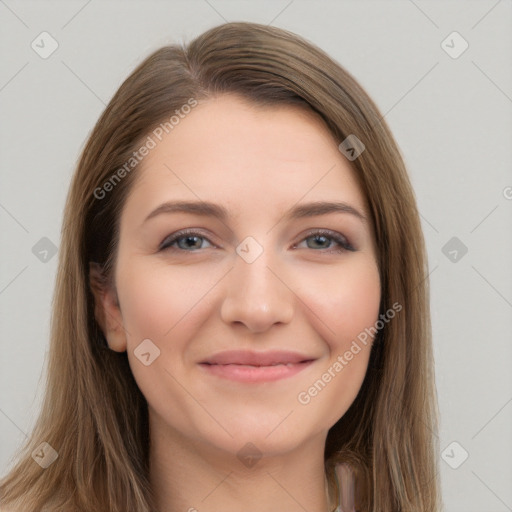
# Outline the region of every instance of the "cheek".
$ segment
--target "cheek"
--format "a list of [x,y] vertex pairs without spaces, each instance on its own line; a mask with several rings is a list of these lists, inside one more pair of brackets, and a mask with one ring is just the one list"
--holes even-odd
[[[204,325],[212,315],[209,290],[213,289],[223,273],[213,272],[209,269],[187,268],[174,268],[160,264],[149,264],[143,259],[131,258],[118,266],[117,283],[127,340],[127,352],[132,372],[141,390],[149,401],[153,398],[158,401],[158,392],[175,394],[176,400],[180,395],[180,389],[169,375],[186,375],[190,368],[190,360],[194,355],[190,348],[192,341],[198,338]],[[140,354],[147,352],[146,347],[159,356],[147,367],[139,358]],[[155,345],[150,344],[140,345],[147,338]],[[203,346],[206,339],[203,334]]]
[[307,300],[309,304],[323,324],[322,334],[332,352],[344,351],[357,336],[374,324],[378,318],[381,295],[380,278],[376,265],[370,260],[360,259],[353,262],[345,268],[335,272],[328,270],[325,276],[317,276],[317,282],[322,282],[324,286],[315,286],[314,291]]
[[[205,292],[214,285],[212,274],[204,275],[190,268],[179,271],[173,271],[161,265],[149,265],[145,262],[138,262],[134,257],[128,265],[118,267],[118,288],[127,340],[127,353],[132,373],[139,387],[152,409],[165,417],[170,424],[186,426],[187,422],[193,422],[194,406],[190,407],[189,399],[179,382],[183,383],[189,369],[186,357],[188,346],[208,316],[208,301]],[[151,364],[145,365],[140,356],[146,352],[150,353]],[[174,413],[175,410],[183,411],[178,421]],[[150,339],[154,346],[150,344],[141,345],[142,340]]]
[[122,296],[124,300],[121,304],[124,324],[127,332],[128,342],[128,348],[133,350],[145,337],[151,339],[159,346],[164,333],[170,330],[182,315],[187,301],[181,296],[178,300],[178,295],[173,287],[164,285],[161,280],[154,279],[146,273],[143,277],[142,273],[136,278],[125,282],[127,283],[123,288]]
[[377,267],[371,261],[357,261],[343,272],[329,273],[329,279],[319,280],[325,283],[324,288],[315,287],[316,293],[309,295],[308,304],[317,318],[316,329],[321,332],[329,353],[320,369],[301,390],[296,398],[304,413],[323,418],[322,425],[328,429],[342,417],[356,398],[366,374],[374,334],[372,329],[378,320],[381,294],[380,279]]
[[123,321],[127,332],[129,348],[133,348],[145,338],[153,339],[159,347],[166,340],[173,337],[173,345],[179,344],[180,338],[173,336],[173,331],[177,331],[189,322],[189,317],[194,314],[194,310],[203,296],[210,280],[198,278],[197,271],[192,278],[191,272],[187,270],[180,272],[170,272],[158,265],[139,265],[132,263],[129,268],[129,272],[119,273],[119,294],[123,299],[121,306],[123,314]]

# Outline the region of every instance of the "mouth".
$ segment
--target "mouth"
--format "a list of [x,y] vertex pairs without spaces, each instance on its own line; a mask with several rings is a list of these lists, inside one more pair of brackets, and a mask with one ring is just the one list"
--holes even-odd
[[198,364],[208,374],[218,377],[235,381],[253,383],[274,381],[292,377],[312,364],[316,359],[306,355],[290,352],[264,352],[231,351],[220,353]]

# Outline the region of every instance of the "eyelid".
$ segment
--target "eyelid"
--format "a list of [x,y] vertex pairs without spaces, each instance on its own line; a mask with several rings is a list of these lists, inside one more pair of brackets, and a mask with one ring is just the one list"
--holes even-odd
[[344,234],[325,228],[311,228],[305,233],[300,236],[300,241],[296,243],[292,246],[295,247],[299,243],[303,242],[308,238],[316,235],[319,236],[324,236],[333,240],[339,244],[340,248],[336,249],[321,249],[316,252],[343,252],[348,251],[355,252],[356,248],[352,245],[348,238]]
[[[319,250],[310,249],[315,252],[326,253],[350,251],[354,253],[357,249],[354,248],[347,237],[341,233],[325,228],[310,228],[307,232],[300,235],[300,239],[291,246],[294,248],[300,243],[315,235],[320,236],[324,236],[332,240],[338,244],[338,249],[317,249]],[[209,236],[205,235],[203,231],[199,228],[185,228],[169,235],[159,244],[158,252],[176,249],[174,250],[185,252],[198,252],[196,251],[189,251],[172,248],[168,244],[172,244],[181,238],[188,236],[198,236],[203,239],[208,241],[213,247],[219,247],[210,240]]]
[[[179,230],[165,237],[163,241],[159,245],[158,252],[166,250],[172,247],[165,247],[166,244],[175,242],[179,239],[183,237],[196,235],[208,241],[211,245],[216,246],[204,232],[199,228],[184,228],[186,229]],[[187,251],[192,252],[194,251]],[[182,252],[188,252],[184,251]]]

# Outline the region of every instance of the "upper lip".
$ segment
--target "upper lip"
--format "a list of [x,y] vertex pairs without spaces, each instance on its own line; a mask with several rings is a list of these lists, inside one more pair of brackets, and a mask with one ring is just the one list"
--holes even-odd
[[259,366],[267,366],[279,364],[294,364],[312,360],[316,358],[295,352],[285,351],[270,351],[260,352],[237,350],[232,350],[219,353],[208,358],[201,362],[201,364],[216,364],[220,365],[233,364]]

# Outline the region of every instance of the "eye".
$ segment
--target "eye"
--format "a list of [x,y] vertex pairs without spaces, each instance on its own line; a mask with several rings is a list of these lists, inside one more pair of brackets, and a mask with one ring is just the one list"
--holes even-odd
[[[307,237],[301,241],[306,243],[309,249],[321,250],[325,252],[338,253],[349,251],[353,252],[356,250],[342,234],[328,230],[316,230],[309,232]],[[204,249],[202,242],[207,242],[211,247],[215,247],[201,232],[190,229],[179,231],[167,237],[159,246],[159,251],[168,250],[180,250],[190,252],[196,252],[196,249]],[[297,248],[300,246],[296,244],[292,248]],[[307,242],[311,240],[312,244]]]
[[182,230],[171,235],[164,240],[160,245],[158,250],[161,251],[169,249],[174,250],[182,250],[190,252],[195,252],[195,249],[203,249],[201,241],[206,241],[210,243],[207,238],[197,231],[191,230]]
[[[356,250],[342,234],[328,230],[317,230],[309,232],[307,237],[302,240],[307,243],[307,248],[324,250],[326,252],[331,252],[338,253],[348,251],[354,252]],[[308,244],[308,240],[312,240],[312,244]],[[338,248],[333,249],[333,245]],[[299,246],[295,245],[294,248]]]

